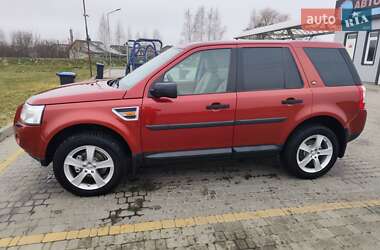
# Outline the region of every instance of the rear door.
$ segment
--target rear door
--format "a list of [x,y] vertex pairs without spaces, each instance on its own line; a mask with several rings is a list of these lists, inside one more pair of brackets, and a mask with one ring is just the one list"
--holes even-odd
[[299,118],[310,114],[312,103],[312,95],[299,63],[294,56],[294,52],[290,46],[282,45],[275,45],[271,46],[265,45],[241,45],[238,54],[237,106],[236,119],[236,124],[234,136],[234,147],[236,151],[246,152],[251,150],[255,151],[256,146],[265,146],[260,149],[279,149],[284,143],[290,132]]

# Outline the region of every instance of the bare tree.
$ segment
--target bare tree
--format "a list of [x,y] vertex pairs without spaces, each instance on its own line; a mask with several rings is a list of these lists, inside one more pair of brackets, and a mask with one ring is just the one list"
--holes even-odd
[[33,34],[30,32],[20,31],[18,31],[11,34],[11,42],[12,46],[14,49],[17,57],[26,57],[30,56],[31,48],[33,45]]
[[221,17],[217,8],[216,9],[210,8],[208,12],[207,11],[206,28],[206,35],[207,40],[219,40],[223,39],[223,37],[226,31],[226,26],[223,26],[221,22]]
[[9,53],[11,49],[9,47],[6,41],[5,34],[1,29],[0,31],[0,57],[10,56],[9,55]]
[[0,43],[6,43],[6,39],[5,34],[1,29],[0,31]]
[[48,40],[41,40],[38,38],[36,38],[32,49],[32,54],[31,52],[32,57],[45,58],[63,58],[68,57],[68,47],[62,44],[58,41]]
[[206,20],[206,16],[205,7],[203,6],[198,7],[198,8],[194,17],[193,24],[193,34],[194,38],[192,38],[196,41],[204,41],[206,31],[205,28]]
[[192,19],[192,15],[190,9],[187,9],[184,14],[184,22],[182,31],[181,36],[181,42],[184,43],[188,43],[193,41],[193,30]]
[[104,14],[103,14],[99,22],[98,31],[98,40],[102,42],[106,48],[107,47],[108,47],[108,28],[106,18]]
[[121,22],[119,21],[118,21],[115,32],[115,41],[117,45],[121,45],[125,43],[125,35],[123,27]]
[[74,42],[76,40],[80,40],[82,36],[82,34],[78,31],[74,31]]
[[64,58],[68,57],[68,48],[67,44],[62,43],[58,41],[52,40],[42,40],[39,35],[36,35],[30,32],[24,31],[19,31],[13,32],[10,36],[10,43],[6,42],[4,33],[0,31],[0,57],[22,57],[45,58]]
[[245,30],[249,30],[255,28],[258,22],[259,22],[257,13],[255,9],[254,8],[251,12],[248,25],[245,29]]
[[126,40],[128,41],[129,40],[133,40],[133,38],[132,31],[130,27],[128,27],[127,30],[127,35]]
[[267,8],[260,10],[257,14],[256,10],[252,10],[250,18],[249,23],[246,29],[251,29],[264,26],[271,25],[276,23],[283,22],[289,20],[289,15],[287,14],[283,14],[274,9],[270,8]]
[[153,40],[154,39],[162,40],[162,37],[158,29],[154,29],[152,36]]
[[214,15],[214,9],[212,8],[211,7],[207,13],[206,20],[206,36],[208,41],[212,40],[212,30]]
[[218,40],[222,39],[226,31],[226,26],[222,25],[221,17],[218,8],[209,8],[207,11],[204,6],[200,6],[197,10],[194,18],[189,8],[186,10],[184,15],[185,21],[183,25],[183,29],[181,35],[181,41],[186,43],[195,41]]

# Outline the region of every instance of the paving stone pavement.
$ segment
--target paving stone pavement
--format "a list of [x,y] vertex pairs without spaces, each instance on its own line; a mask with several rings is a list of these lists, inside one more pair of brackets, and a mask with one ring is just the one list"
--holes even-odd
[[[325,177],[315,180],[300,180],[288,175],[276,158],[254,159],[235,161],[221,161],[198,164],[164,165],[149,166],[140,171],[138,180],[131,182],[126,181],[112,193],[105,196],[86,198],[75,197],[61,188],[54,178],[51,168],[41,168],[38,163],[25,154],[21,156],[0,175],[0,238],[103,227],[151,221],[211,215],[289,207],[306,206],[321,203],[347,201],[380,200],[380,156],[378,152],[380,147],[380,87],[367,85],[367,99],[368,119],[366,128],[362,135],[348,146],[346,156],[338,161],[333,169]],[[380,206],[371,206],[282,216],[240,221],[138,232],[60,241],[13,247],[9,249],[187,249],[380,249]],[[13,140],[8,139],[0,144],[0,163],[10,150],[17,148]]]

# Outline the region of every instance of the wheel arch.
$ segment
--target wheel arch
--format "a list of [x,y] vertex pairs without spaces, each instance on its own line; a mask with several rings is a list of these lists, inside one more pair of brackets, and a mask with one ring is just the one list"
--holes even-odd
[[129,156],[132,156],[132,151],[130,146],[126,139],[121,136],[118,132],[110,128],[103,125],[93,124],[78,124],[69,126],[62,129],[53,135],[48,144],[46,150],[44,164],[42,165],[49,165],[52,160],[55,152],[62,141],[69,136],[75,134],[92,131],[100,131],[109,135],[119,142],[125,151]]
[[335,133],[338,138],[339,144],[339,152],[338,157],[343,157],[344,156],[347,144],[347,132],[346,130],[340,121],[336,118],[332,116],[326,115],[320,115],[318,116],[310,117],[304,120],[297,125],[288,136],[285,141],[285,148],[287,143],[289,140],[297,130],[302,129],[302,127],[313,125],[317,124],[322,125],[330,129]]

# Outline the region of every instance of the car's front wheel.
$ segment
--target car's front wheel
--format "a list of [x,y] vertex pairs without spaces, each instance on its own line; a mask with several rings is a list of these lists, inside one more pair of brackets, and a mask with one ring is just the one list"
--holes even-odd
[[56,178],[65,189],[74,194],[82,196],[91,196],[104,194],[108,192],[118,184],[125,173],[126,165],[127,157],[118,142],[108,135],[100,133],[87,133],[74,135],[66,139],[58,148],[54,156],[53,163],[53,169]]
[[333,166],[337,160],[339,145],[337,137],[333,131],[326,127],[318,125],[301,128],[294,133],[287,143],[284,151],[282,157],[287,168],[292,173],[298,177],[307,179],[311,179],[319,177],[327,173]]

